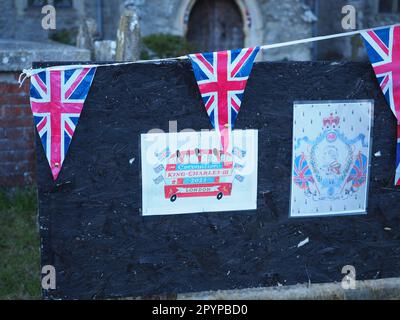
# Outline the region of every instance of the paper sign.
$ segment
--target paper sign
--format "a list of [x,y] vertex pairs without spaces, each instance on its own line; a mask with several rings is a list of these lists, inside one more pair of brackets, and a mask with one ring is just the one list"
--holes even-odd
[[233,130],[232,135],[232,148],[227,152],[222,151],[218,134],[214,131],[170,133],[150,133],[141,135],[142,196],[142,215],[180,214],[186,213],[249,210],[256,209],[257,191],[258,130]]
[[305,216],[351,214],[365,214],[367,209],[367,201],[370,159],[371,135],[373,112],[373,101],[348,101],[346,102],[315,102],[295,103],[294,108],[293,143],[292,175],[291,184],[291,202],[290,217],[296,217]]

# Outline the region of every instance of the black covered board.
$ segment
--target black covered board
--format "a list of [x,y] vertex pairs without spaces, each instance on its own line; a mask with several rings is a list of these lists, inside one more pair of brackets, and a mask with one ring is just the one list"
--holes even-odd
[[[57,277],[57,290],[42,291],[44,298],[98,298],[151,295],[307,283],[322,283],[342,281],[341,268],[349,264],[355,266],[357,279],[372,279],[400,276],[400,190],[393,186],[395,167],[396,135],[395,119],[385,101],[369,63],[336,63],[312,62],[254,63],[236,125],[238,129],[259,129],[258,201],[256,211],[208,213],[145,217],[141,216],[140,134],[158,127],[168,132],[168,120],[178,120],[178,128],[209,129],[210,123],[204,108],[189,61],[172,61],[158,64],[137,64],[98,68],[59,178],[54,183],[41,144],[37,138],[37,160],[39,200],[39,218],[41,241],[41,263],[55,265]],[[292,219],[288,218],[290,195],[293,102],[297,100],[341,100],[371,99],[375,101],[371,176],[369,190],[368,215]],[[298,243],[308,237],[310,242],[298,248]],[[36,63],[36,67],[49,65]],[[380,150],[381,156],[373,156]]]

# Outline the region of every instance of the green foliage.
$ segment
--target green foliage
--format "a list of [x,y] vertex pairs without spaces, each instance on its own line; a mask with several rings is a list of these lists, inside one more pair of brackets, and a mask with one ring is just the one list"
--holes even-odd
[[168,34],[153,34],[142,38],[142,42],[144,49],[141,55],[141,59],[147,59],[168,58],[181,56],[190,53],[196,52],[196,46],[188,42],[182,37],[174,35]]
[[0,190],[0,295],[0,299],[39,299],[41,294],[40,285],[39,235],[38,235],[36,201],[37,195],[35,189],[31,188],[26,190],[17,190],[12,192],[8,191]]
[[7,211],[23,212],[26,211],[36,211],[37,196],[36,189],[32,188],[28,188],[23,190],[19,189],[12,191],[0,190],[0,212]]
[[69,45],[75,46],[76,44],[77,30],[73,29],[61,29],[63,30],[56,31],[51,33],[49,37],[53,41]]

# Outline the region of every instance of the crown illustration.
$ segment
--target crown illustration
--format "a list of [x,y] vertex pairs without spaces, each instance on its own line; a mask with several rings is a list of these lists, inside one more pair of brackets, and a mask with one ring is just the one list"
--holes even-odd
[[340,117],[336,116],[334,117],[332,113],[331,113],[329,117],[325,118],[323,118],[323,126],[326,127],[330,127],[335,125],[338,126],[340,122]]

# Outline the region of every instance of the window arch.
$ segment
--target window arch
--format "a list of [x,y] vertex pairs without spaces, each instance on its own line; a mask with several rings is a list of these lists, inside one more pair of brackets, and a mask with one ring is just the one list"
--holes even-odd
[[244,45],[244,22],[242,18],[240,10],[235,1],[231,0],[197,0],[191,10],[188,21],[186,38],[191,43],[200,51],[217,51],[243,47]]
[[[264,40],[264,35],[263,20],[260,8],[257,0],[233,0],[239,8],[243,22],[244,44],[245,48],[262,44]],[[188,30],[188,24],[191,11],[197,0],[182,0],[177,9],[177,13],[174,26],[174,33],[186,37]]]

